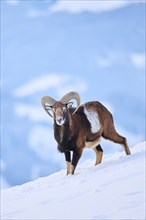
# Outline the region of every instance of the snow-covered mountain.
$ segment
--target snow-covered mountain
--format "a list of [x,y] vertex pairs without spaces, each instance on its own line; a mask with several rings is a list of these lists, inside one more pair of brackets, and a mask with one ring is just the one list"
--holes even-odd
[[78,166],[75,175],[65,176],[65,170],[62,170],[47,177],[41,178],[33,182],[29,182],[23,185],[14,187],[1,191],[1,220],[6,220],[11,219],[15,220],[30,219],[69,219],[114,219],[131,220],[138,219],[143,220],[146,218],[145,207],[145,181],[146,175],[145,171],[146,149],[146,141],[131,148],[132,155],[126,157],[124,153],[117,152],[111,155],[105,155],[102,164],[95,167],[93,160],[88,160]]

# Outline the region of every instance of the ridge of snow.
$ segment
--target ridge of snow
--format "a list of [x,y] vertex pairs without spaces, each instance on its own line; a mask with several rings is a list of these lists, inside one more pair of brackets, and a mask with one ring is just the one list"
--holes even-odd
[[145,210],[145,152],[146,142],[143,142],[131,148],[132,156],[125,156],[123,152],[116,152],[115,154],[105,155],[102,163],[95,167],[93,160],[88,160],[78,166],[75,175],[65,176],[65,169],[46,177],[41,178],[33,182],[30,182],[23,185],[10,188],[1,191],[1,220],[11,219],[18,220],[25,219],[25,220],[38,219],[100,219],[146,219]]

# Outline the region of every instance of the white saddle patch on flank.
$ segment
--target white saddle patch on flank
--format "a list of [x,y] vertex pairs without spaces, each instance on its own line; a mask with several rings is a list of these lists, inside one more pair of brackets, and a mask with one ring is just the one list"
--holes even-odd
[[97,133],[99,131],[101,127],[98,115],[98,113],[92,110],[87,110],[89,109],[84,108],[84,112],[87,117],[87,118],[91,125],[91,132],[93,133]]

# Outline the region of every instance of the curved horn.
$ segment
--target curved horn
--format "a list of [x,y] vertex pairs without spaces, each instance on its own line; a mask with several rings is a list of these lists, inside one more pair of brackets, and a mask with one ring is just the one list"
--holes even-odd
[[[44,109],[49,115],[49,116],[54,117],[49,113],[48,109],[49,111],[49,107],[54,105],[57,101],[54,99],[48,96],[44,96],[43,98],[42,96],[41,103]],[[49,105],[46,105],[47,104]]]
[[77,102],[77,106],[81,105],[80,104],[80,97],[78,93],[76,92],[72,92],[74,91],[70,92],[63,96],[60,101],[61,102],[64,104],[65,104],[71,100],[71,99],[75,99]]

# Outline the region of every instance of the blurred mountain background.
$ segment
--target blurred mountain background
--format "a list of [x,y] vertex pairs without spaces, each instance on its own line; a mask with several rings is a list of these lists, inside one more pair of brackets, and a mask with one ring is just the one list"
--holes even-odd
[[[13,0],[0,0],[1,8],[1,188],[22,184],[39,177],[46,176],[65,167],[64,155],[58,153],[57,149],[57,145],[53,137],[53,121],[47,115],[42,108],[40,102],[42,96],[47,95],[59,99],[66,93],[72,90],[76,91],[80,93],[82,103],[93,100],[98,100],[108,107],[114,116],[116,128],[118,132],[127,137],[130,147],[145,140],[145,26],[145,1],[64,1],[58,0],[54,1],[38,0],[33,1]],[[123,150],[120,146],[107,141],[103,141],[103,148],[105,153],[110,153]],[[87,158],[95,158],[93,150],[85,150],[81,160]]]

